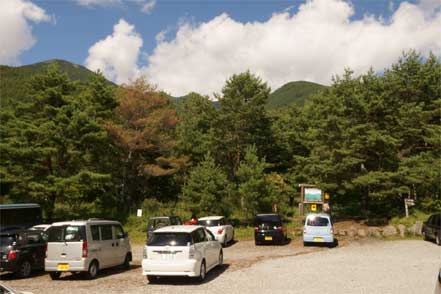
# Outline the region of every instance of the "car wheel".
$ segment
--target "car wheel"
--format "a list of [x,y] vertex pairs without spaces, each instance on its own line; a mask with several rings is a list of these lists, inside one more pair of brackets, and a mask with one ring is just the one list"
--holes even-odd
[[30,276],[32,268],[31,263],[27,260],[25,260],[21,262],[18,267],[17,276],[20,278],[26,278]]
[[122,265],[124,269],[130,269],[130,255],[131,254],[127,253],[124,261],[123,265]]
[[97,261],[92,261],[86,274],[86,277],[89,279],[94,279],[97,275],[99,271],[99,267]]
[[440,234],[436,234],[435,237],[436,244],[439,246],[441,246],[441,235]]
[[303,243],[304,247],[306,247],[310,244],[309,243],[304,241]]
[[218,263],[219,266],[222,266],[223,262],[223,251],[221,250],[219,254],[219,258]]
[[147,279],[149,283],[153,284],[153,283],[157,282],[158,278],[157,276],[151,275],[147,275]]
[[206,274],[206,268],[205,261],[204,259],[201,263],[200,271],[199,280],[201,282],[205,280]]
[[49,274],[52,280],[58,280],[60,278],[61,274],[61,272],[50,272]]

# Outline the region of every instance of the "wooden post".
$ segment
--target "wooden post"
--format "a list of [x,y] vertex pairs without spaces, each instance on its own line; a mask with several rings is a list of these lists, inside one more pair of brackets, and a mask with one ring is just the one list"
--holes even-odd
[[408,207],[407,203],[407,199],[404,200],[405,208],[406,218],[410,217],[409,216]]

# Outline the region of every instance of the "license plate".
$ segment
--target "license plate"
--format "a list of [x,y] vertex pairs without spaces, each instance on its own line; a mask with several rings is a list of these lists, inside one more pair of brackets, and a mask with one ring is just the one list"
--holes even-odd
[[174,258],[174,254],[163,254],[161,255],[162,259],[163,260],[173,260]]
[[314,237],[313,240],[317,242],[322,242],[323,240],[323,238],[321,237]]
[[65,271],[69,270],[69,264],[58,264],[58,268],[57,266],[58,271]]
[[265,236],[265,241],[271,241],[272,240],[272,236]]

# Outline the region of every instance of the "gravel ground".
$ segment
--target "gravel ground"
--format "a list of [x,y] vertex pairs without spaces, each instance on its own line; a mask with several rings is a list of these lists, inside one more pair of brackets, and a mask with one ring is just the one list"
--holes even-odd
[[92,281],[84,280],[81,276],[66,274],[58,281],[52,281],[44,272],[29,279],[15,280],[11,274],[4,274],[0,276],[3,283],[24,291],[31,291],[35,294],[64,294],[89,293],[93,294],[130,293],[238,293],[243,294],[250,293],[333,293],[338,294],[351,293],[398,293],[402,294],[413,293],[434,293],[437,275],[441,261],[441,248],[432,243],[416,240],[388,241],[365,240],[363,241],[342,241],[337,248],[311,247],[304,248],[299,241],[282,246],[256,246],[250,241],[239,242],[224,249],[225,265],[210,272],[207,276],[207,280],[202,284],[186,278],[163,278],[156,284],[148,284],[145,277],[141,275],[140,263],[142,246],[134,246],[134,261],[131,270],[123,271],[118,269],[104,270],[98,278]]

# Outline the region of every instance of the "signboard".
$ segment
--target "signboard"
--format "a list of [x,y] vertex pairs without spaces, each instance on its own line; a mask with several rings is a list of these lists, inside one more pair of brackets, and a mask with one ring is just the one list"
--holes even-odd
[[304,202],[322,202],[323,200],[322,195],[322,191],[321,189],[313,188],[306,188],[305,186],[304,191]]
[[142,209],[137,209],[137,217],[142,217]]
[[311,204],[311,211],[315,212],[316,210],[317,212],[317,205],[315,204]]

